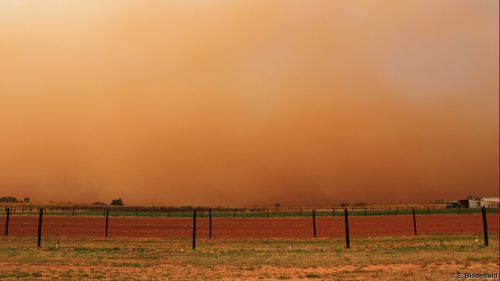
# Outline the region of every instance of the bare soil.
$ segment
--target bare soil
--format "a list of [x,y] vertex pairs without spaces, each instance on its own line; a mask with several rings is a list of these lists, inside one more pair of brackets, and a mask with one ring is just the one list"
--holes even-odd
[[[313,234],[311,217],[297,217],[295,218],[212,218],[213,225],[212,232],[214,238],[310,238]],[[190,237],[192,233],[192,218],[159,218],[137,217],[109,217],[109,237],[152,237],[157,238]],[[355,236],[413,235],[413,223],[411,215],[396,215],[394,216],[354,216],[349,218],[350,234]],[[417,215],[417,234],[475,234],[483,232],[481,215],[474,214],[466,215]],[[105,230],[105,217],[61,216],[46,216],[43,220],[43,236],[84,236],[103,237]],[[316,217],[317,237],[341,237],[345,235],[344,217]],[[38,220],[37,216],[14,216],[10,218],[9,235],[36,235]],[[197,220],[197,236],[202,237],[208,237],[208,218],[204,217]],[[488,218],[489,232],[499,232],[499,214],[489,214]],[[5,219],[1,219],[0,230],[4,229]]]

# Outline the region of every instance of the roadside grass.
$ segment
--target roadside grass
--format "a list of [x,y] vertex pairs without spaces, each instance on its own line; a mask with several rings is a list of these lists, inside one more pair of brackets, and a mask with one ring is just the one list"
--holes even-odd
[[[466,270],[474,272],[497,272],[499,259],[498,246],[498,233],[490,235],[490,247],[483,247],[481,235],[435,235],[384,237],[360,237],[351,239],[351,249],[345,249],[343,238],[320,239],[199,239],[197,250],[191,250],[191,239],[179,238],[160,239],[120,238],[107,239],[63,237],[47,237],[41,249],[36,249],[36,238],[31,236],[7,237],[0,238],[0,279],[73,280],[164,280],[168,278],[188,280],[216,280],[224,278],[233,280],[262,279],[280,280],[285,279],[414,280],[447,280],[450,272],[462,272]],[[60,247],[55,247],[56,241],[60,241]],[[290,251],[289,244],[294,245]]]

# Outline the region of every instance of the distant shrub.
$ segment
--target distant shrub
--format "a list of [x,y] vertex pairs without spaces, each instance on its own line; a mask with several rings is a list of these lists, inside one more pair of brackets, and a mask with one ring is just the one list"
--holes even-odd
[[310,278],[320,278],[321,276],[319,274],[315,273],[307,273],[306,272],[305,277]]
[[15,203],[19,201],[14,197],[10,196],[3,196],[5,197],[0,197],[0,202],[7,203]]
[[353,206],[366,206],[366,203],[364,202],[357,202],[353,204],[355,205]]
[[25,197],[23,200],[24,203],[30,203],[30,198],[29,197]]
[[119,199],[113,199],[111,203],[111,205],[124,205],[124,204],[121,198],[117,198]]
[[94,202],[93,205],[108,205],[105,203],[101,202],[97,201],[99,202]]
[[346,202],[340,204],[341,207],[345,207],[349,206],[349,203],[344,203]]

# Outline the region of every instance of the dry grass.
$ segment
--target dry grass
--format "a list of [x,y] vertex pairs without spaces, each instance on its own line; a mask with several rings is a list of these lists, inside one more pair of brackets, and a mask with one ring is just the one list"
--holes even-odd
[[[227,239],[207,240],[199,240],[197,251],[191,251],[189,239],[120,239],[114,238],[109,240],[89,238],[46,238],[41,250],[36,250],[34,237],[0,237],[0,280],[9,280],[13,279],[34,280],[294,280],[298,279],[323,280],[449,280],[449,274],[453,272],[498,272],[499,255],[498,248],[498,235],[492,235],[490,247],[484,248],[480,235],[434,235],[415,237],[381,237],[352,239],[352,249],[345,249],[342,239],[292,240],[279,239],[257,240]],[[56,247],[56,240],[60,240],[60,246]],[[292,243],[292,250],[288,247]]]

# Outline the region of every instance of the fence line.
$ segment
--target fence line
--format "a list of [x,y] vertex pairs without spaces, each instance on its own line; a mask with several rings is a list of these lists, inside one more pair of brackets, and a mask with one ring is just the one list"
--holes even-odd
[[[197,207],[139,207],[106,205],[102,206],[80,206],[74,205],[68,206],[34,205],[5,204],[0,206],[0,213],[6,213],[8,207],[11,214],[16,214],[33,215],[33,209],[43,208],[46,214],[81,216],[89,216],[98,215],[104,213],[108,210],[112,211],[112,216],[165,217],[190,217],[193,210],[200,210],[199,216],[204,218],[204,210],[212,210],[212,217],[298,217],[303,216],[303,212],[308,210],[312,211],[314,209],[317,217],[336,216],[346,208],[351,216],[402,215],[411,214],[414,208],[417,215],[424,214],[430,215],[435,214],[464,214],[481,213],[481,208],[445,208],[442,206],[421,206],[393,207],[389,206],[385,207],[377,207],[363,206],[359,207],[331,208],[254,208],[250,209],[246,208],[219,208]],[[487,213],[498,213],[498,206],[486,207]]]
[[[284,230],[290,230],[298,231],[296,237],[307,238],[300,233],[303,228],[311,229],[302,224],[308,218],[282,218],[282,220],[269,220],[265,218],[258,218],[252,219],[227,217],[217,219],[218,225],[215,231],[220,231],[218,236],[223,237],[222,233],[228,229],[232,229],[237,237],[245,237],[247,228],[256,226],[267,236],[280,227]],[[354,236],[363,235],[357,232],[372,228],[379,220],[383,219],[382,227],[387,228],[387,223],[393,222],[398,228],[393,234],[410,235],[412,229],[413,235],[417,235],[417,214],[416,209],[412,209],[411,215],[405,216],[390,216],[374,217],[358,216],[353,218],[353,224],[350,226],[350,211],[345,207],[344,214],[345,237],[346,249],[351,247],[351,236],[354,229]],[[459,233],[465,230],[467,234],[467,228],[472,229],[474,233],[483,232],[485,246],[489,245],[489,233],[487,217],[487,208],[482,207],[480,216],[454,215],[456,216],[434,217],[444,219],[433,224],[433,218],[423,214],[419,215],[420,230],[426,233],[435,226],[452,228]],[[123,228],[121,233],[118,231],[120,227],[141,230],[141,224],[145,225],[143,229],[161,230],[165,231],[174,229],[173,223],[177,222],[177,228],[188,228],[183,219],[150,218],[151,220],[135,218],[124,218],[113,220],[116,224],[110,223],[108,216],[114,212],[106,208],[105,215],[105,237],[108,237],[108,226],[115,227],[117,236],[123,235]],[[328,237],[335,236],[333,230],[338,230],[341,220],[341,216],[317,219],[317,211],[313,209],[312,216],[313,238],[318,236],[317,227],[319,226],[323,233],[329,232]],[[44,229],[50,232],[54,226],[54,222],[65,222],[71,227],[76,225],[71,221],[95,221],[99,218],[88,217],[60,216],[48,216]],[[192,211],[192,248],[195,249],[199,226],[197,222],[197,209]],[[208,229],[208,238],[212,238],[212,210],[208,209],[207,220],[200,218],[202,231]],[[37,247],[41,247],[42,233],[42,224],[44,216],[44,209],[40,208],[38,214]],[[14,215],[14,221],[22,222],[28,217],[20,215]],[[498,218],[493,223],[493,230],[498,232]],[[18,225],[14,223],[13,234],[17,232],[16,227],[25,226],[26,222]],[[10,210],[5,214],[12,218]],[[393,232],[383,232],[384,236]],[[160,222],[165,223],[161,225],[153,224]],[[6,216],[6,228],[9,223]],[[62,232],[68,230],[62,226]],[[81,228],[83,233],[88,230]],[[260,225],[255,225],[256,220]],[[272,222],[277,222],[279,227],[275,224]],[[253,238],[250,234],[248,238]],[[249,233],[256,230],[252,229]]]

